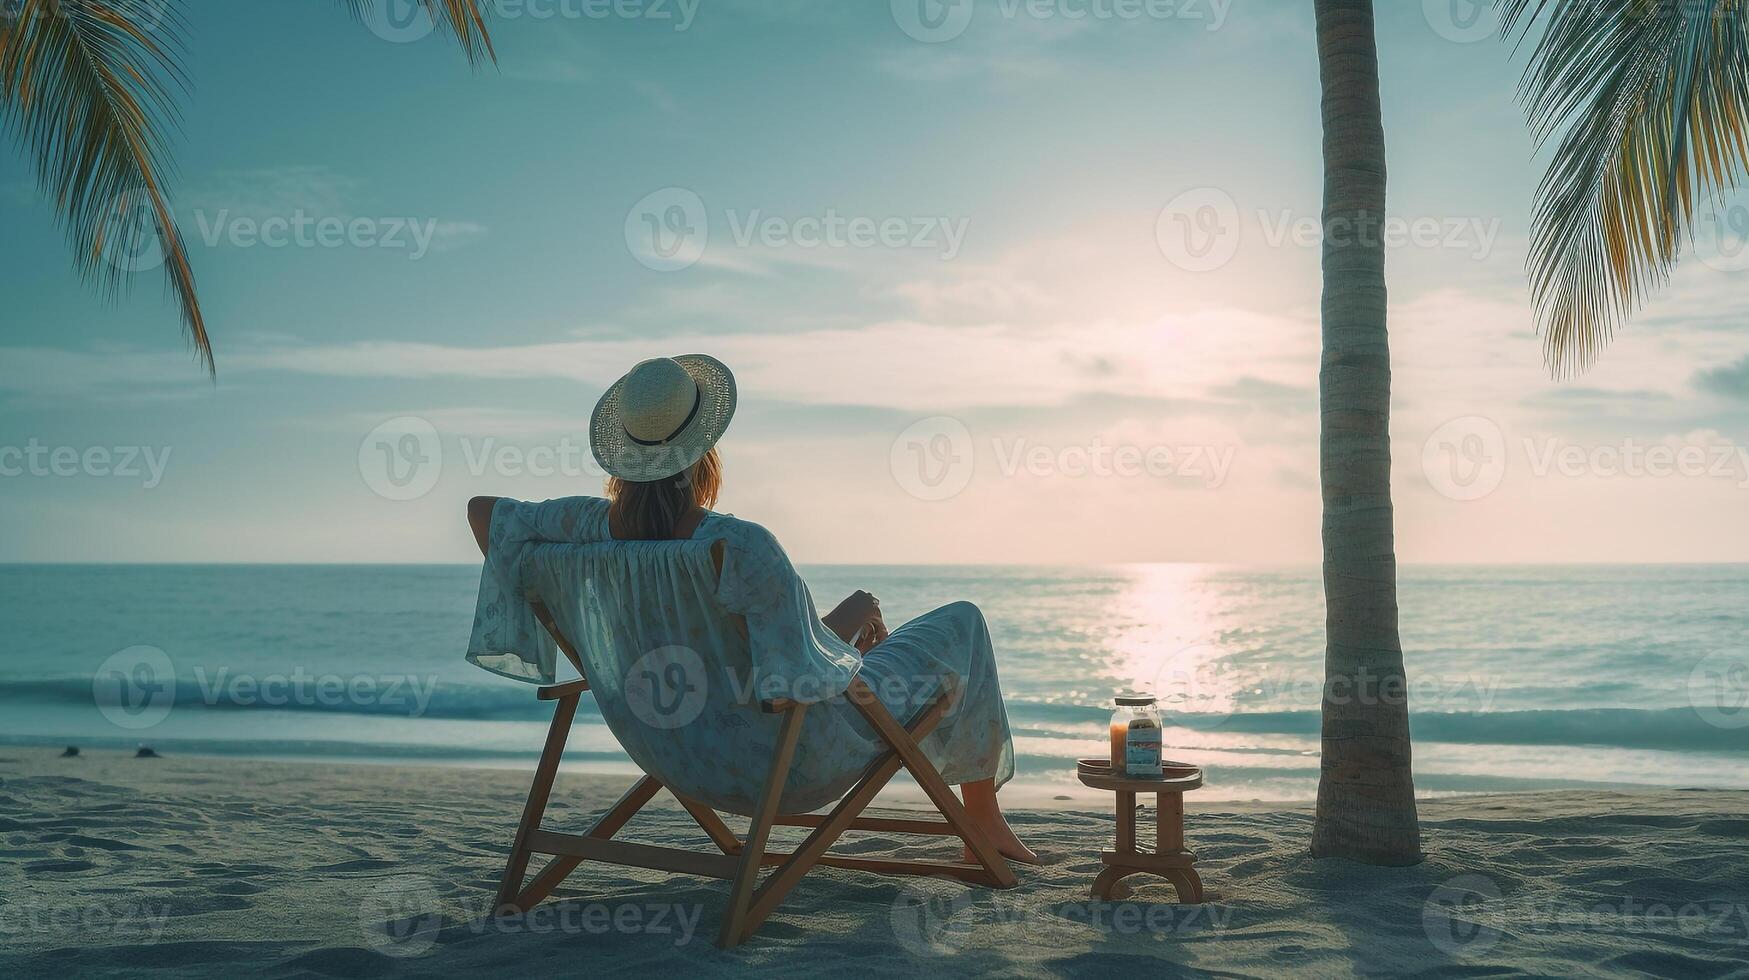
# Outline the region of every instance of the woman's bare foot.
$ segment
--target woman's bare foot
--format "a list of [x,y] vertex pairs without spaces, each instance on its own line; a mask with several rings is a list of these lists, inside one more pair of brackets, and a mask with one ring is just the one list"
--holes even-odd
[[[1018,839],[1006,821],[997,802],[994,780],[983,780],[978,782],[962,784],[961,791],[967,814],[973,824],[983,831],[1004,857],[1027,864],[1036,865],[1042,863],[1038,856]],[[965,863],[976,863],[976,859],[968,846],[962,851]]]
[[[1039,865],[1043,863],[1039,856],[1019,840],[1005,821],[1000,820],[994,825],[980,822],[980,828],[995,845],[999,853],[1011,860],[1030,865]],[[978,863],[970,847],[964,847],[962,855],[963,863]]]

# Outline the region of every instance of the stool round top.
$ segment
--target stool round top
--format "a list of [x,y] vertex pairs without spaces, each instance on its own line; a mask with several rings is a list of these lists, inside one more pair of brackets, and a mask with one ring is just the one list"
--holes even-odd
[[1091,788],[1117,792],[1148,793],[1180,793],[1197,789],[1203,785],[1204,775],[1201,767],[1179,762],[1167,761],[1162,764],[1162,778],[1130,777],[1114,773],[1110,761],[1105,759],[1083,759],[1078,761],[1077,774],[1081,782]]

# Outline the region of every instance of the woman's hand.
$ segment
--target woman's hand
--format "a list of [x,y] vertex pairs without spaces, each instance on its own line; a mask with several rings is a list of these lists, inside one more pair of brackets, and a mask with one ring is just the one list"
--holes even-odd
[[858,634],[854,643],[860,653],[866,654],[870,650],[888,637],[889,633],[877,604],[873,617],[862,632]]
[[489,531],[494,507],[500,497],[477,496],[470,499],[467,508],[468,522],[483,556],[487,553],[489,545]]
[[879,633],[884,640],[886,630],[880,617],[879,600],[870,593],[859,590],[848,597],[822,619],[829,629],[846,642],[851,642],[871,624],[879,624],[878,629],[870,629],[869,633]]

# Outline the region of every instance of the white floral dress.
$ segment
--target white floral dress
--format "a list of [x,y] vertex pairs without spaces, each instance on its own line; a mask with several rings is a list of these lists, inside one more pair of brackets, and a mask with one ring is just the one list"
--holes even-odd
[[[959,677],[965,694],[921,745],[949,783],[1009,779],[1013,772],[1012,744],[988,630],[978,607],[964,601],[943,606],[905,623],[863,657],[823,625],[807,588],[770,531],[732,516],[709,513],[686,541],[616,542],[608,532],[606,500],[576,496],[538,503],[502,500],[494,510],[468,660],[488,670],[529,683],[551,683],[556,679],[557,649],[526,600],[538,596],[579,652],[602,716],[633,760],[677,792],[729,812],[748,814],[768,771],[780,719],[759,710],[759,701],[779,696],[811,703],[781,803],[784,812],[808,812],[833,802],[852,786],[885,746],[841,693],[859,675],[895,716],[905,721],[930,699],[947,673]],[[723,559],[719,576],[713,551]]]

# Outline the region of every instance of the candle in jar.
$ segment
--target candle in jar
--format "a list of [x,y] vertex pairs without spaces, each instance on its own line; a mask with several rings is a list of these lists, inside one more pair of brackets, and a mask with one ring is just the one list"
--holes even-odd
[[1110,723],[1112,767],[1119,774],[1142,777],[1158,777],[1161,742],[1161,723],[1154,696],[1140,693],[1118,695]]

